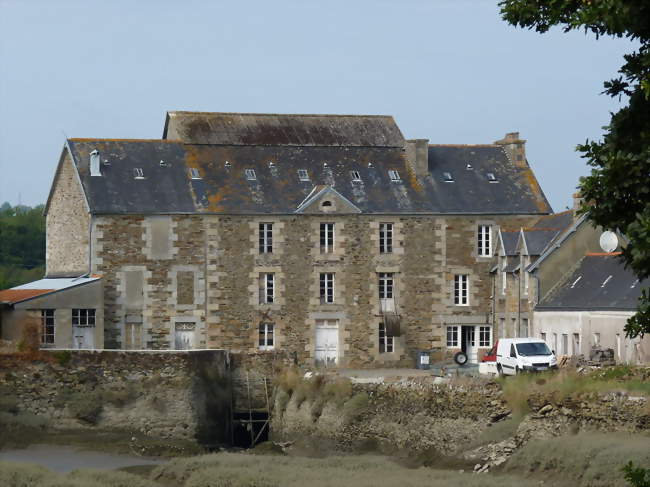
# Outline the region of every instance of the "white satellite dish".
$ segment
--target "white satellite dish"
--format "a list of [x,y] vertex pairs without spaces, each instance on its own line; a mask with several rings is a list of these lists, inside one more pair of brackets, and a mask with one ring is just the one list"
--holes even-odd
[[615,251],[618,246],[618,239],[615,233],[611,231],[606,231],[601,234],[599,241],[600,246],[603,251],[609,253]]

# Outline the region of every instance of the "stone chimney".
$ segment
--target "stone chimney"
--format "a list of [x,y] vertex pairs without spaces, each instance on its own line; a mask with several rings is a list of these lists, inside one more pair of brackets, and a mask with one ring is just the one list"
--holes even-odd
[[90,176],[101,176],[100,161],[100,155],[97,150],[93,150],[90,154]]
[[495,141],[494,144],[503,146],[511,161],[518,167],[529,167],[526,160],[525,147],[526,140],[520,139],[518,132],[513,132],[511,133],[507,133],[504,139]]
[[412,139],[410,140],[406,140],[406,145],[405,147],[407,159],[417,178],[424,178],[429,174],[428,169],[428,149],[429,139]]
[[578,216],[577,213],[580,209],[582,207],[583,201],[584,200],[580,191],[579,190],[572,194],[573,200],[573,204],[572,208],[574,220],[576,220]]

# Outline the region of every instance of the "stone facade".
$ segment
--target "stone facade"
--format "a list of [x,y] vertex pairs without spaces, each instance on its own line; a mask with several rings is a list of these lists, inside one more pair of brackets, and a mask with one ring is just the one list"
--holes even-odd
[[[315,363],[317,327],[324,319],[338,324],[338,364],[348,366],[412,365],[415,350],[446,352],[446,325],[490,325],[492,282],[489,276],[490,259],[476,256],[477,225],[488,221],[493,225],[527,225],[530,217],[471,217],[314,214],[310,215],[256,217],[242,216],[170,216],[169,233],[158,236],[169,239],[169,259],[150,257],[148,249],[165,246],[152,240],[156,234],[148,230],[159,217],[103,216],[94,219],[93,272],[101,274],[104,280],[106,341],[114,348],[125,348],[127,328],[142,335],[134,341],[146,348],[163,349],[178,348],[174,336],[189,331],[193,348],[219,348],[245,352],[259,351],[259,323],[273,323],[273,348],[287,352],[303,365]],[[395,310],[401,318],[401,336],[393,337],[393,351],[379,352],[379,324],[382,320],[379,295],[379,273],[393,273]],[[454,305],[454,275],[469,275],[469,303],[465,306]],[[379,253],[379,223],[393,223],[393,253]],[[334,223],[334,250],[330,253],[320,253],[320,223]],[[273,223],[273,252],[259,253],[259,223]],[[333,303],[320,303],[319,274],[334,273]],[[260,303],[260,274],[274,274],[274,302]],[[128,287],[127,280],[140,279],[142,283]]]

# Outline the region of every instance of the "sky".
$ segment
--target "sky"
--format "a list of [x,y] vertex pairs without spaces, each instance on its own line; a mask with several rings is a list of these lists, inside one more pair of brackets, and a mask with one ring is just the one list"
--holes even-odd
[[406,138],[428,138],[431,143],[452,144],[490,143],[515,130],[527,141],[527,158],[555,212],[569,207],[579,177],[590,171],[574,148],[588,138],[598,140],[618,102],[600,94],[603,81],[616,76],[624,53],[634,48],[629,41],[555,30],[543,35],[512,27],[500,19],[497,0],[280,0],[271,1],[169,0],[0,0],[0,201],[33,205],[45,203],[65,137],[160,138],[167,110],[275,113],[392,114]]

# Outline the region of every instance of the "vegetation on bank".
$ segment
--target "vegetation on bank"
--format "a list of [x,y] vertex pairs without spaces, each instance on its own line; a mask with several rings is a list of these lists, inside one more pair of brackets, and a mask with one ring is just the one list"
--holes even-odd
[[12,206],[6,202],[0,208],[0,290],[43,278],[44,273],[45,255],[45,218],[43,214],[44,206],[40,205],[33,208],[26,206]]

